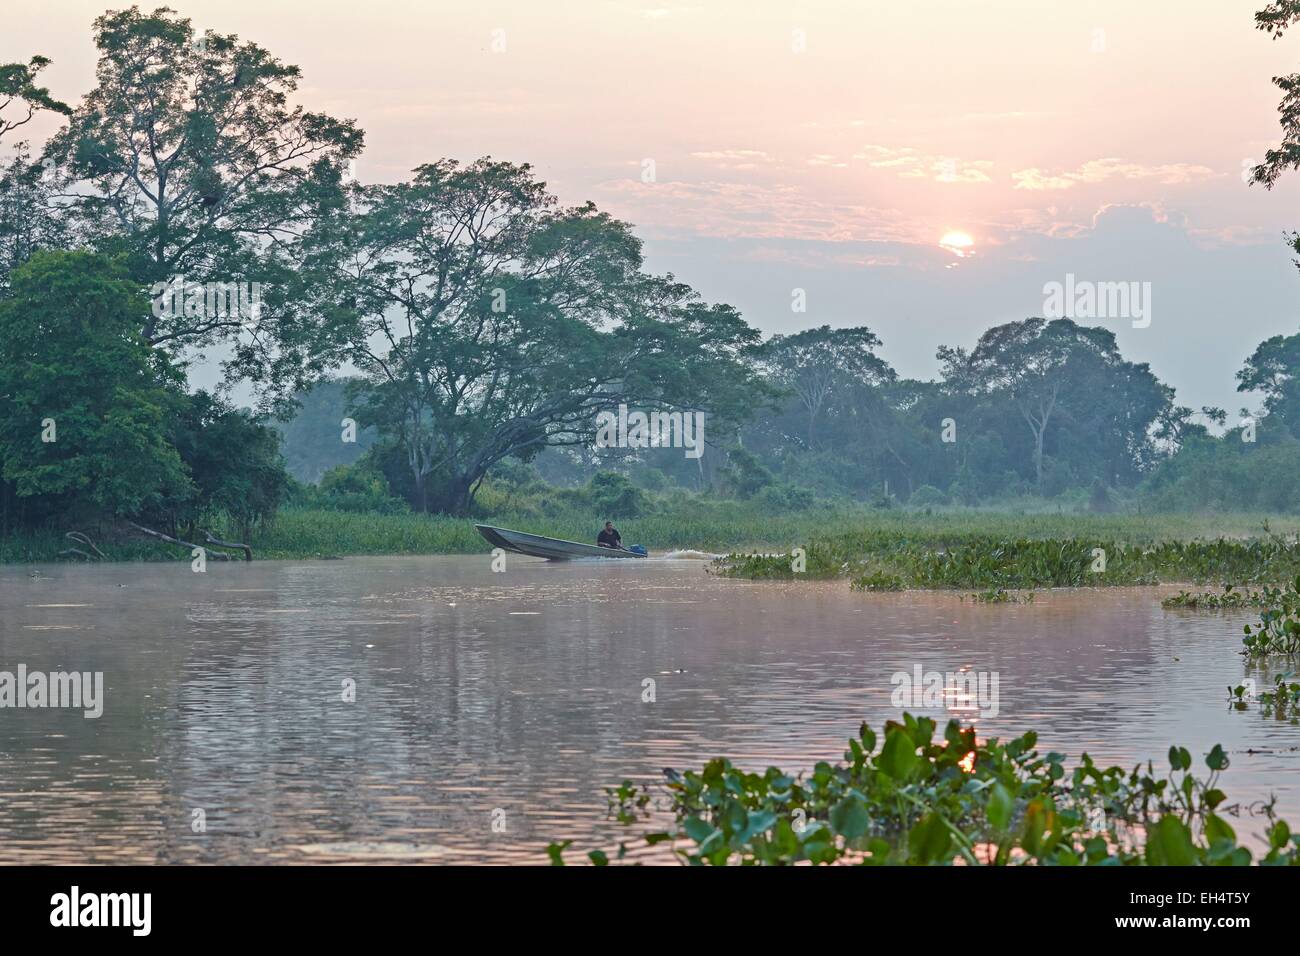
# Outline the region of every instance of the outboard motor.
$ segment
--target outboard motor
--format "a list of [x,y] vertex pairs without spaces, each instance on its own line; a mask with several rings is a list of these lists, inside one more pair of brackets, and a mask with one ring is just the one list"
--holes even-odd
[[629,547],[629,551],[644,556],[648,556],[648,551],[643,545],[635,544]]

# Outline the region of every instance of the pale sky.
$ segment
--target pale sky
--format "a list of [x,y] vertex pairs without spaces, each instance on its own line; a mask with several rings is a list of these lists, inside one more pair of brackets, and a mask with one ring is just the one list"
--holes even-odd
[[[302,104],[360,122],[368,144],[356,170],[361,181],[396,181],[423,161],[484,156],[530,162],[565,202],[589,200],[638,226],[652,270],[673,272],[712,300],[730,302],[765,333],[817,325],[868,325],[884,339],[883,355],[905,376],[931,377],[937,344],[968,345],[989,325],[1044,313],[1044,283],[1077,280],[1151,282],[1150,326],[1135,329],[1128,319],[1090,320],[1115,329],[1126,357],[1148,362],[1184,404],[1241,407],[1232,376],[1261,339],[1300,330],[1300,278],[1281,234],[1300,225],[1300,172],[1287,177],[1271,192],[1244,185],[1242,171],[1279,140],[1274,75],[1300,71],[1300,32],[1275,42],[1253,27],[1252,13],[1266,0],[931,0],[927,2],[710,0],[680,5],[632,0],[525,0],[469,3],[302,0],[182,0],[171,4],[200,26],[239,34],[303,69]],[[6,11],[0,58],[12,62],[41,52],[56,61],[43,77],[55,95],[73,102],[93,84],[94,55],[89,28],[106,1],[53,0]],[[958,251],[940,244],[952,232],[969,236],[973,245]],[[806,292],[807,312],[791,312],[793,289]]]

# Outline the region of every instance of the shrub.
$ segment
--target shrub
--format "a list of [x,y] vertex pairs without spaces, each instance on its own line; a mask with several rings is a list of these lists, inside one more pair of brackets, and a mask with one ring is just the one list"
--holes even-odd
[[814,505],[816,499],[812,490],[804,487],[786,484],[765,486],[753,500],[765,510],[775,512],[806,511]]
[[615,517],[622,518],[638,517],[646,512],[648,499],[644,491],[636,486],[625,476],[615,472],[601,471],[592,477],[587,489],[588,496],[592,505],[603,517],[611,520]]

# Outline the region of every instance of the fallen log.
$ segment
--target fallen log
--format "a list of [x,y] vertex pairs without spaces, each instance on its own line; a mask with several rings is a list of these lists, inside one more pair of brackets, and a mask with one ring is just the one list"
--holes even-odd
[[215,558],[222,560],[231,560],[231,556],[223,552],[211,550],[203,546],[179,539],[145,527],[127,520],[126,524],[143,534],[169,543],[186,547],[192,550],[198,549]]
[[218,547],[237,549],[244,551],[246,561],[253,561],[252,549],[248,544],[226,542],[217,538],[205,530],[204,532],[205,538],[208,543]]

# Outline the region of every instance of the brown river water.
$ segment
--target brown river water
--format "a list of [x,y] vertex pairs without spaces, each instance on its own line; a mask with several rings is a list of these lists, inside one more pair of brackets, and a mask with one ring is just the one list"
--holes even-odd
[[[1228,707],[1226,687],[1248,676],[1269,685],[1269,670],[1247,670],[1237,650],[1248,613],[1164,612],[1158,599],[1178,588],[1040,592],[1031,605],[974,605],[953,593],[860,594],[841,582],[781,584],[717,579],[697,560],[550,562],[512,556],[504,574],[485,555],[216,564],[195,574],[188,563],[0,568],[0,670],[103,672],[103,713],[96,720],[75,709],[0,708],[0,863],[119,862],[546,862],[546,843],[573,838],[570,863],[636,835],[607,818],[603,787],[623,780],[658,781],[664,767],[689,768],[722,754],[749,768],[808,769],[819,759],[838,759],[863,719],[877,727],[900,713],[891,700],[896,672],[973,670],[998,673],[997,713],[954,698],[914,712],[973,721],[982,736],[1039,731],[1039,748],[1128,766],[1151,757],[1163,774],[1174,741],[1200,756],[1221,742],[1233,761],[1221,784],[1241,814],[1231,821],[1244,840],[1264,826],[1249,804],[1276,794],[1280,814],[1300,826],[1300,726]],[[669,861],[663,847],[637,856]]]

